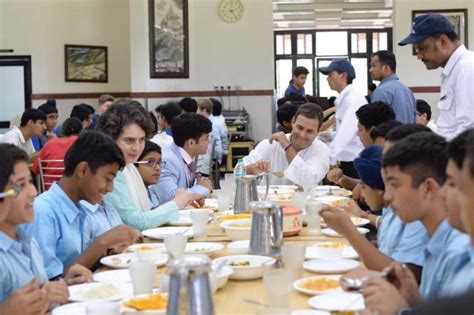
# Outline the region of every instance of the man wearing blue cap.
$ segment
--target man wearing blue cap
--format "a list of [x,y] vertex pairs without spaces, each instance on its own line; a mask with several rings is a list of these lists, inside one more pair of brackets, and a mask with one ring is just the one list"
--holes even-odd
[[319,68],[319,72],[323,74],[328,75],[327,80],[331,89],[340,93],[334,102],[336,107],[336,135],[330,145],[330,162],[333,167],[339,162],[344,175],[354,178],[359,178],[353,166],[353,162],[363,148],[362,144],[357,134],[357,118],[355,113],[359,108],[367,103],[366,98],[351,85],[356,76],[354,68],[348,60],[340,58],[336,58],[326,67]]
[[400,46],[412,44],[419,59],[423,62],[428,70],[443,68],[441,76],[441,95],[438,103],[439,113],[437,124],[438,133],[450,140],[463,131],[474,127],[474,107],[472,102],[474,98],[474,90],[471,85],[474,80],[474,53],[467,50],[465,46],[460,43],[453,25],[445,16],[434,13],[429,13],[415,18],[410,35],[400,42]]

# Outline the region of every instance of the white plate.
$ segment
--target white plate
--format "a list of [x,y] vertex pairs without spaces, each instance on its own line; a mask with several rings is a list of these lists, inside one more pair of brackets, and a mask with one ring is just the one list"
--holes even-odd
[[86,307],[90,302],[77,302],[75,303],[71,303],[63,305],[53,309],[52,311],[52,315],[86,315]]
[[[269,196],[282,195],[292,195],[295,191],[296,190],[288,189],[280,189],[282,188],[276,189],[271,189],[270,187],[268,194]],[[258,189],[258,194],[260,195],[264,195],[266,191],[266,189],[264,188],[262,189]]]
[[[104,265],[111,268],[117,269],[128,268],[131,262],[137,261],[134,253],[127,253],[123,254],[113,255],[104,257],[99,261]],[[168,254],[159,254],[156,259],[151,262],[155,263],[159,267],[165,265],[168,260]]]
[[228,244],[227,245],[228,252],[232,254],[247,254],[249,253],[250,241],[248,240],[243,240],[239,241],[235,241]]
[[[267,268],[271,268],[271,266],[276,260],[267,256],[251,255],[237,255],[235,256],[231,256],[221,257],[213,260],[213,264],[217,264],[224,260],[227,260],[227,265],[233,269],[234,273],[229,276],[230,279],[237,280],[247,280],[258,279],[262,277],[265,269]],[[241,262],[248,262],[251,264],[248,266],[230,266],[229,263],[238,263]]]
[[162,243],[139,243],[129,246],[126,250],[126,252],[131,252],[129,253],[135,252],[143,248],[147,248],[152,250],[156,249],[160,249],[163,253],[166,253],[166,248],[164,244]]
[[301,309],[299,310],[293,310],[291,313],[291,315],[330,315],[330,313],[325,311],[314,310],[308,309]]
[[213,214],[215,212],[211,209],[207,209],[201,208],[203,209],[191,209],[179,210],[179,214],[182,215],[186,215],[190,216],[191,212],[195,210],[208,210],[209,214]]
[[[337,237],[342,238],[343,236],[339,234],[335,231],[334,230],[329,228],[322,229],[322,234],[329,237]],[[369,231],[369,230],[365,228],[361,228],[359,227],[356,229],[360,232],[359,233],[364,235],[368,233]]]
[[310,306],[316,309],[332,312],[336,311],[357,312],[363,311],[365,308],[364,300],[362,294],[357,293],[339,292],[330,293],[316,296],[308,300]]
[[357,261],[346,259],[318,259],[316,260],[311,260],[304,262],[303,267],[306,270],[317,273],[328,274],[336,274],[345,273],[360,266],[360,263]]
[[325,196],[318,196],[314,198],[314,199],[323,203],[330,206],[338,208],[338,207],[342,207],[346,205],[350,202],[350,199],[346,197],[333,195],[329,195]]
[[[69,293],[69,301],[76,302],[80,302],[96,300],[109,301],[117,301],[125,298],[133,294],[133,288],[131,284],[122,283],[118,285],[110,283],[105,283],[94,282],[90,283],[86,283],[77,285],[70,286],[68,287]],[[110,292],[104,292],[104,290],[110,290]]]
[[330,275],[328,276],[320,276],[308,277],[297,280],[293,282],[293,287],[298,291],[304,294],[309,295],[314,295],[323,294],[331,292],[336,292],[341,291],[342,293],[342,288],[339,286],[338,288],[320,291],[307,289],[302,287],[302,285],[305,281],[312,280],[327,278],[339,281],[339,280],[341,276],[339,275]]
[[131,283],[131,279],[130,277],[129,270],[127,269],[121,269],[119,270],[112,270],[100,272],[95,273],[93,276],[93,280],[97,282],[108,283]]
[[[192,225],[192,221],[190,212],[194,210],[184,210],[179,212],[179,217],[177,221],[173,221],[168,223],[168,225],[173,226],[190,226]],[[213,218],[209,217],[208,222]],[[209,209],[210,213],[213,213],[213,211]],[[203,209],[206,210],[208,209]]]
[[[269,189],[272,190],[278,190],[280,189],[287,190],[295,191],[299,188],[295,185],[270,185]],[[264,193],[266,189],[266,186],[264,185],[259,185],[261,186],[257,186],[257,188],[260,192],[262,189]]]
[[219,243],[203,242],[194,242],[192,243],[187,243],[185,250],[185,253],[190,254],[209,254],[222,250],[225,246]]
[[192,227],[161,227],[157,228],[154,228],[142,231],[143,235],[149,238],[161,240],[168,236],[173,235],[180,234],[184,232],[185,230],[184,235],[186,235],[189,239],[193,234],[193,232]]
[[[328,258],[320,251],[319,247],[315,246],[310,246],[306,248],[306,252],[305,257],[307,259],[324,259]],[[359,257],[357,253],[352,246],[345,246],[343,249],[341,258],[348,259],[358,259]]]
[[[363,226],[364,226],[370,223],[370,220],[364,218],[352,217],[351,216],[351,220],[354,225],[358,227]],[[320,222],[321,227],[327,227],[327,225],[321,217],[321,224]]]
[[328,185],[318,185],[315,191],[315,195],[318,196],[324,196],[328,195],[331,190],[332,195],[347,197],[352,195],[352,192],[343,188],[338,186]]

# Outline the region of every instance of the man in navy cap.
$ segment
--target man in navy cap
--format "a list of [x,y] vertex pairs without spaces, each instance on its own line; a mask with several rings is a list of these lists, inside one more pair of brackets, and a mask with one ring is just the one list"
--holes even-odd
[[415,18],[410,35],[399,43],[400,47],[411,43],[418,57],[425,65],[428,70],[443,68],[441,75],[441,95],[438,103],[439,113],[437,124],[438,133],[450,140],[463,131],[474,127],[474,90],[471,85],[474,80],[474,53],[467,50],[465,46],[461,44],[456,33],[453,25],[445,16],[434,13],[429,13]]
[[323,74],[328,75],[327,80],[331,89],[340,93],[334,102],[336,107],[336,134],[330,145],[330,161],[332,168],[339,162],[344,175],[354,178],[358,178],[358,175],[353,166],[353,162],[363,148],[362,144],[357,134],[358,131],[357,126],[358,121],[355,113],[359,108],[367,103],[366,98],[351,85],[356,76],[354,68],[348,60],[340,58],[332,60],[329,66],[319,68],[319,72]]

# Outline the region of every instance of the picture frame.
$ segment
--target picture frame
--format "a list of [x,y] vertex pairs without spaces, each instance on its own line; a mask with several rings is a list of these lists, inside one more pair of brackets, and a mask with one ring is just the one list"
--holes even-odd
[[108,48],[105,46],[77,45],[65,44],[65,82],[89,82],[108,83]]
[[149,0],[149,44],[150,66],[150,78],[189,78],[189,58],[188,19],[188,0]]
[[[420,15],[426,14],[432,12],[441,14],[447,17],[454,24],[455,30],[459,37],[460,42],[464,44],[468,49],[468,9],[442,9],[438,10],[435,9],[431,10],[416,10],[412,11],[412,24],[416,17]],[[415,49],[413,47],[413,55],[416,55]]]

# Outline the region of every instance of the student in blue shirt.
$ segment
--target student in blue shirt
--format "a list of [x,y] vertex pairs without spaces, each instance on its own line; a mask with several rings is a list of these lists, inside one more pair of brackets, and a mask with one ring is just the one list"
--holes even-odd
[[66,154],[64,175],[60,181],[53,184],[49,190],[36,198],[34,205],[36,220],[32,223],[25,226],[26,230],[34,236],[41,247],[44,258],[48,263],[46,269],[49,280],[61,276],[70,265],[78,263],[90,269],[106,254],[119,252],[136,241],[141,236],[138,232],[125,225],[117,226],[99,237],[87,247],[84,232],[89,228],[86,224],[87,211],[80,205],[79,201],[84,200],[92,204],[100,204],[104,195],[112,191],[114,187],[114,179],[117,173],[124,165],[124,159],[120,150],[112,139],[102,133],[91,131],[86,131],[80,136]]
[[[16,314],[20,308],[25,315],[32,315],[43,314],[48,309],[48,303],[45,292],[41,289],[39,281],[36,279],[26,285],[18,289],[7,298],[0,303],[0,314],[5,315],[11,315]],[[13,172],[13,160],[9,151],[7,148],[11,146],[10,144],[0,144],[0,161],[2,161],[2,167],[0,167],[0,223],[4,221],[8,215],[11,203],[11,199],[15,197],[19,190],[16,185],[12,183],[11,177]]]
[[297,94],[303,96],[305,96],[305,92],[304,85],[306,81],[309,72],[306,67],[298,66],[300,67],[296,67],[293,71],[293,76],[289,86],[287,88],[284,95],[285,97],[289,96],[293,94]]
[[143,180],[144,185],[147,187],[148,195],[150,202],[151,208],[157,207],[160,203],[158,195],[152,190],[149,187],[158,183],[160,177],[161,171],[161,166],[163,162],[161,155],[161,150],[160,146],[148,140],[147,140],[143,151],[138,160],[135,164]]
[[[386,188],[385,199],[391,203],[393,209],[404,222],[421,221],[428,233],[426,249],[424,253],[425,259],[419,292],[413,274],[403,265],[394,265],[391,269],[399,284],[399,293],[395,297],[392,293],[389,298],[401,302],[399,308],[421,304],[425,300],[433,299],[442,296],[444,287],[452,285],[451,281],[459,271],[452,268],[453,259],[462,254],[469,244],[469,237],[450,226],[447,219],[445,190],[442,186],[446,180],[446,168],[448,160],[447,143],[442,137],[430,132],[421,132],[409,136],[394,145],[386,152],[382,161],[383,173]],[[381,298],[383,292],[390,292],[390,285],[384,280],[379,279],[370,282],[363,290],[367,307],[373,311],[378,309],[377,303],[383,304],[385,300]]]
[[377,218],[376,225],[378,229],[377,237],[378,249],[373,246],[366,238],[357,231],[346,212],[338,209],[324,208],[321,215],[329,226],[345,236],[357,252],[368,269],[380,271],[389,266],[394,261],[400,261],[408,264],[416,274],[420,274],[423,263],[423,257],[420,253],[424,250],[424,241],[426,234],[424,227],[418,222],[405,224],[395,215],[383,197],[385,189],[381,174],[382,146],[368,146],[353,163],[361,179],[361,195],[371,210],[378,211],[383,208],[383,215]]

